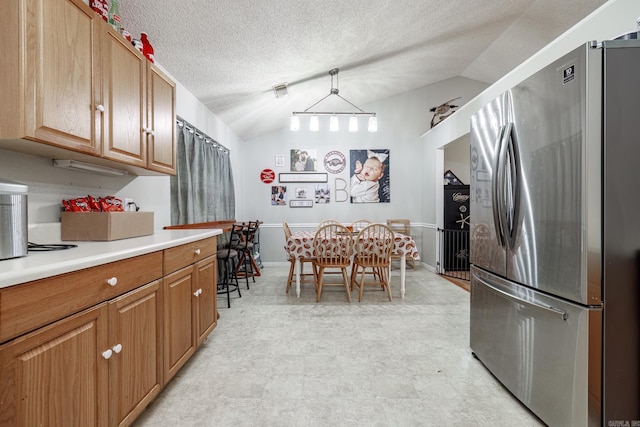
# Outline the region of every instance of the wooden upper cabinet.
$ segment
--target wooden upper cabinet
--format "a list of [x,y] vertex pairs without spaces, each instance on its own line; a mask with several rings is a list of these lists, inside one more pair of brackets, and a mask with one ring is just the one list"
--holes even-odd
[[102,93],[104,109],[103,126],[104,132],[103,156],[107,158],[136,166],[146,167],[147,163],[146,124],[146,59],[125,39],[105,26],[101,44],[102,66]]
[[0,51],[4,52],[0,65],[2,102],[0,106],[0,137],[27,139],[90,154],[99,154],[101,141],[96,136],[96,105],[94,97],[94,89],[96,68],[95,13],[80,0],[22,0],[3,2],[0,25],[3,29],[3,35],[0,39]]
[[2,98],[0,105],[0,147],[46,157],[64,157],[70,150],[90,157],[99,157],[131,166],[140,174],[151,173],[175,174],[175,83],[152,64],[123,37],[115,31],[81,0],[13,0],[2,2],[0,47],[3,57],[0,63],[0,91]]
[[153,65],[148,63],[147,81],[148,91],[147,105],[148,123],[147,135],[148,141],[148,169],[175,175],[176,161],[175,126],[176,122],[175,105],[175,83]]
[[105,110],[103,120],[104,135],[103,156],[110,159],[164,173],[175,174],[175,83],[154,66],[127,41],[115,32],[105,27],[105,32],[102,42],[102,97]]

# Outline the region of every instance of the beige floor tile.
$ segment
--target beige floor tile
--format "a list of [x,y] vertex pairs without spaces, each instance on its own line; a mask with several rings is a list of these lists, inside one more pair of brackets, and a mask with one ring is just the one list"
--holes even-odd
[[362,302],[347,303],[343,289],[330,287],[323,290],[322,302],[316,303],[313,285],[304,283],[300,298],[296,298],[294,291],[284,294],[288,267],[265,267],[250,290],[242,289],[242,298],[232,297],[230,310],[226,306],[226,296],[220,296],[219,307],[221,316],[218,326],[203,345],[134,424],[138,427],[235,426],[543,426],[541,422],[524,407],[472,356],[469,347],[469,293],[418,265],[415,271],[408,268],[405,300],[399,296],[399,270],[392,271],[392,302],[374,288],[367,288]]

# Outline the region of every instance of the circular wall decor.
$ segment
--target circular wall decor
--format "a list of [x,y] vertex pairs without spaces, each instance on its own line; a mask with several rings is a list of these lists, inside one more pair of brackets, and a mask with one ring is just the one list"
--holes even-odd
[[341,152],[337,151],[329,151],[324,158],[324,163],[325,167],[328,172],[336,174],[342,172],[346,166],[346,161],[345,157]]
[[275,179],[275,173],[273,170],[269,169],[264,169],[260,174],[260,179],[265,183],[272,183]]

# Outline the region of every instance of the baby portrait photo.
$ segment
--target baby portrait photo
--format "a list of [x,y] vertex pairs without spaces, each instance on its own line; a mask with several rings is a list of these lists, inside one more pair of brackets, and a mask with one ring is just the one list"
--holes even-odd
[[376,150],[369,149],[365,150],[350,150],[350,191],[351,203],[390,203],[390,181],[389,160],[390,150]]

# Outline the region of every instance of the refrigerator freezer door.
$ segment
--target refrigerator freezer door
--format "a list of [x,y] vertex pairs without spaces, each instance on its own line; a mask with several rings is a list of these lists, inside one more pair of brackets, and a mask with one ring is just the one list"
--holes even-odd
[[497,179],[496,170],[498,166],[500,146],[506,123],[507,95],[503,94],[487,105],[471,117],[470,154],[471,178],[470,205],[470,259],[471,263],[502,275],[506,275],[506,266],[505,237],[503,233],[500,212],[502,207],[497,205]]
[[[587,238],[599,239],[600,231],[589,232],[586,225],[588,216],[598,215],[593,224],[599,224],[599,209],[590,213],[587,204],[588,183],[587,178],[590,173],[600,178],[599,162],[601,134],[598,126],[600,115],[600,84],[588,85],[589,80],[599,81],[601,75],[597,67],[601,52],[592,51],[585,45],[546,67],[511,90],[509,118],[512,122],[517,146],[519,175],[515,184],[519,197],[517,218],[514,218],[514,234],[507,255],[507,279],[583,304],[600,305],[600,298],[589,299],[586,283],[587,259]],[[589,195],[592,206],[600,206],[599,188]],[[507,165],[513,164],[513,160],[506,159]],[[593,246],[601,246],[597,240]]]
[[602,308],[587,308],[561,300],[510,282],[471,266],[471,349],[483,364],[519,399],[548,425],[567,426],[601,425],[601,354]]

